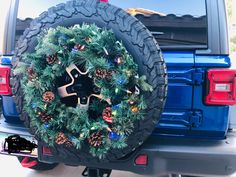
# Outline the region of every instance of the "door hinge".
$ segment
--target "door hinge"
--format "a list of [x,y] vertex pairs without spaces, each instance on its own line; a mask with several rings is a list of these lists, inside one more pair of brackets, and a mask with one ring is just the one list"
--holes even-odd
[[194,83],[192,84],[197,85],[201,85],[203,83],[204,79],[204,70],[200,68],[196,68],[193,74],[193,81]]
[[184,83],[188,85],[201,85],[203,83],[204,79],[204,70],[200,68],[192,68],[192,69],[181,71],[175,70],[171,71],[168,71],[168,77],[169,83]]
[[196,110],[192,111],[190,113],[190,121],[189,121],[192,128],[196,128],[200,126],[202,122],[203,116],[202,111]]

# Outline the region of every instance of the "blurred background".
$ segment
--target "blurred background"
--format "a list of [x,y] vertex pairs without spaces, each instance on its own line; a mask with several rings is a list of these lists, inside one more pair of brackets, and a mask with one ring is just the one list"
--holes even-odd
[[228,16],[229,28],[230,40],[231,52],[235,54],[236,50],[236,0],[226,0],[228,12]]

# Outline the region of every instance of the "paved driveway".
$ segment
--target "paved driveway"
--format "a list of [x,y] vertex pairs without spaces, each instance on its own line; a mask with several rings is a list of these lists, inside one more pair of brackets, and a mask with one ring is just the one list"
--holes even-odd
[[[52,171],[44,172],[36,172],[36,171],[24,168],[22,168],[16,157],[1,155],[0,156],[0,161],[1,177],[82,177],[82,172],[84,169],[84,167],[72,167],[61,165],[60,165],[53,170]],[[114,171],[111,176],[112,177],[144,177],[139,175],[126,172]]]
[[[73,167],[62,165],[62,164],[58,166],[53,170],[44,172],[39,172],[21,167],[21,166],[16,157],[3,155],[0,155],[0,163],[1,177],[82,177],[82,173],[84,169],[84,167]],[[149,177],[147,176],[142,176],[140,175],[127,172],[115,171],[113,171],[111,177]],[[236,175],[232,176],[230,177],[236,177]],[[161,176],[164,177],[168,177],[166,176]]]

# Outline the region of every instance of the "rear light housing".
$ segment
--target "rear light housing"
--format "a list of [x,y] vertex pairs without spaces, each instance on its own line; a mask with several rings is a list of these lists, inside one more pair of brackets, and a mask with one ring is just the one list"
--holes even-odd
[[222,69],[212,69],[210,70],[209,70],[207,75],[208,81],[208,93],[206,97],[205,98],[205,103],[211,105],[235,105],[236,103],[236,70]]
[[7,66],[4,66],[0,65],[0,95],[12,95],[12,89],[10,87],[10,81],[9,77],[10,77],[11,68]]
[[52,156],[52,151],[50,147],[43,146],[42,150],[43,154],[44,155],[48,156]]

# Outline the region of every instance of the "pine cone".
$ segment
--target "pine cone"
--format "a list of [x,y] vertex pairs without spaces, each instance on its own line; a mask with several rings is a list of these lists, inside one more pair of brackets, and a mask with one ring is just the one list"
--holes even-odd
[[97,69],[95,74],[98,78],[102,79],[106,78],[106,71],[102,69]]
[[102,116],[105,121],[111,123],[112,123],[112,111],[111,107],[107,107],[107,108],[103,110]]
[[40,118],[43,123],[45,123],[49,122],[52,118],[49,114],[48,116],[45,112],[40,112],[39,115]]
[[114,71],[111,71],[107,70],[106,73],[106,77],[109,79],[111,79],[113,74],[114,74]]
[[55,98],[55,96],[53,92],[49,91],[48,91],[44,93],[43,96],[43,101],[47,103],[51,103]]
[[33,68],[31,67],[30,66],[27,70],[28,73],[28,77],[30,81],[31,81],[36,78],[36,75]]
[[92,134],[91,134],[88,140],[89,144],[92,146],[97,147],[101,145],[102,143],[102,136],[101,132],[96,132]]
[[113,71],[109,71],[104,69],[97,69],[95,73],[96,76],[101,79],[106,79],[104,78],[110,79],[112,76],[113,75]]
[[56,139],[55,142],[60,145],[64,144],[69,141],[67,137],[66,137],[64,133],[60,132],[59,132],[57,136],[56,135]]
[[58,59],[57,54],[53,54],[55,55],[51,55],[47,56],[47,59],[46,59],[48,63],[48,64],[52,64],[56,62]]

